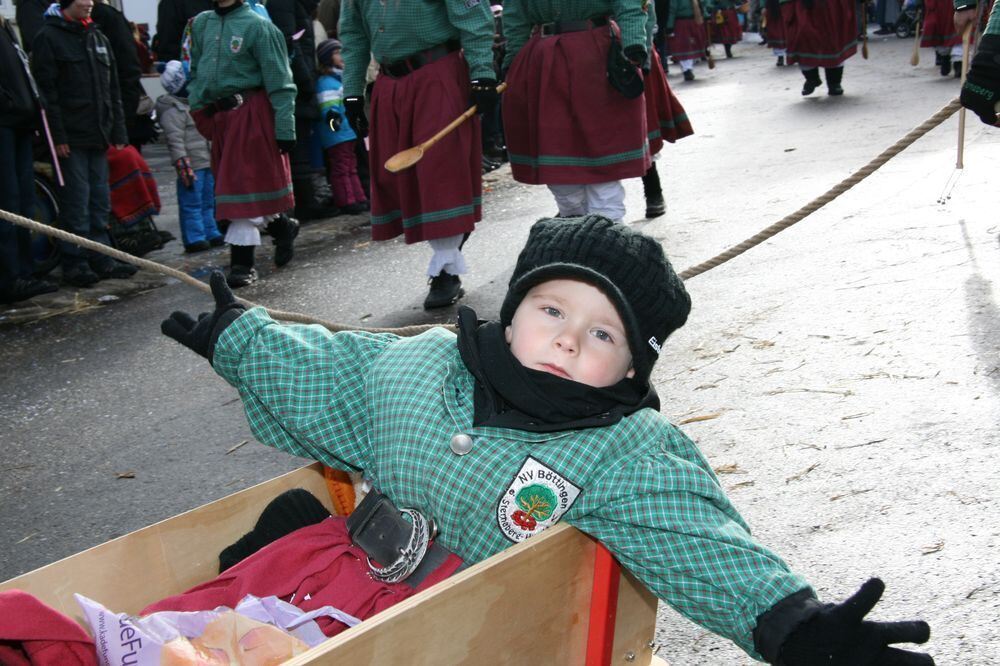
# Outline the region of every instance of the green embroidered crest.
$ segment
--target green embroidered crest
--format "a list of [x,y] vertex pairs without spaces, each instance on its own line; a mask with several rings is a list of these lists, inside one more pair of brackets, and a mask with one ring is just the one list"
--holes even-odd
[[533,484],[523,488],[516,494],[516,502],[526,515],[532,517],[537,521],[546,520],[552,513],[557,503],[557,499],[555,493],[547,487],[539,484]]

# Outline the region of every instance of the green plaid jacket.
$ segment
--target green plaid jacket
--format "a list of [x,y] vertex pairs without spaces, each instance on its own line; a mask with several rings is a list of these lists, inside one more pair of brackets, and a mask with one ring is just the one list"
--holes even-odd
[[192,110],[197,110],[223,97],[254,88],[262,88],[267,92],[275,114],[275,133],[278,140],[295,140],[294,115],[296,88],[292,78],[284,37],[278,28],[245,5],[222,17],[212,11],[204,11],[194,18],[191,27],[191,81],[189,87],[189,102]]
[[579,20],[607,16],[613,16],[621,29],[623,47],[646,44],[647,34],[647,15],[644,0],[506,0],[503,4],[503,28],[507,43],[504,66],[509,67],[517,53],[528,40],[535,25],[562,20]]
[[[223,332],[214,352],[215,371],[239,390],[253,434],[267,445],[335,467],[361,470],[400,507],[411,507],[434,519],[441,529],[440,543],[470,563],[478,562],[562,519],[602,541],[622,563],[660,598],[691,620],[732,640],[754,657],[752,634],[757,617],[786,596],[809,586],[778,557],[755,541],[695,444],[660,414],[647,408],[609,427],[547,433],[472,426],[474,380],[460,359],[454,334],[438,328],[412,338],[357,332],[331,333],[321,326],[279,325],[260,308],[249,310]],[[451,439],[460,432],[472,438],[472,450],[462,456],[452,452]]]
[[362,95],[365,88],[365,78],[371,55],[380,63],[396,62],[453,39],[460,40],[471,78],[495,78],[493,59],[494,21],[488,0],[442,0],[431,2],[424,0],[342,0],[338,38],[343,44],[344,73],[343,80],[345,97]]

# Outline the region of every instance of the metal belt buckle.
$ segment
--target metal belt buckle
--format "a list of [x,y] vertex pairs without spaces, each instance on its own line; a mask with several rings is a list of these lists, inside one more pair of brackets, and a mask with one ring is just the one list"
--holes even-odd
[[[407,544],[399,550],[399,557],[393,562],[383,567],[378,567],[373,564],[370,557],[366,557],[368,566],[371,574],[374,579],[387,583],[397,583],[403,581],[416,570],[426,553],[431,537],[431,531],[425,518],[418,511],[404,508],[400,512],[410,516],[412,523],[412,530]],[[436,533],[436,526],[432,523],[433,528]]]
[[556,25],[557,24],[553,23],[540,24],[540,35],[543,37],[551,36],[557,34],[556,29]]
[[239,107],[243,105],[244,101],[244,97],[239,92],[233,95],[235,103],[234,109]]

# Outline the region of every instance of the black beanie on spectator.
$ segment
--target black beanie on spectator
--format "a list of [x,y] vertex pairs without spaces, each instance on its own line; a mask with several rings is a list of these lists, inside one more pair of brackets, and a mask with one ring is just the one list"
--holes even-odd
[[681,279],[677,276],[658,241],[599,215],[589,215],[584,217],[541,219],[532,226],[525,246],[518,258],[500,314],[501,325],[509,325],[519,304],[531,288],[545,281],[557,279],[576,279],[592,284],[603,292],[615,306],[626,328],[637,382],[646,383],[667,336],[685,324],[692,303]]
[[61,9],[65,9],[72,5],[75,0],[59,0],[59,2]]

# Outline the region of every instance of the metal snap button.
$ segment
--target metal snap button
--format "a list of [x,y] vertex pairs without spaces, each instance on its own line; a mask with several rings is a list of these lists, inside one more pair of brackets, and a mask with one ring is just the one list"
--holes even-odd
[[450,449],[457,455],[464,455],[470,452],[473,446],[473,440],[468,434],[460,433],[453,436],[450,442]]

